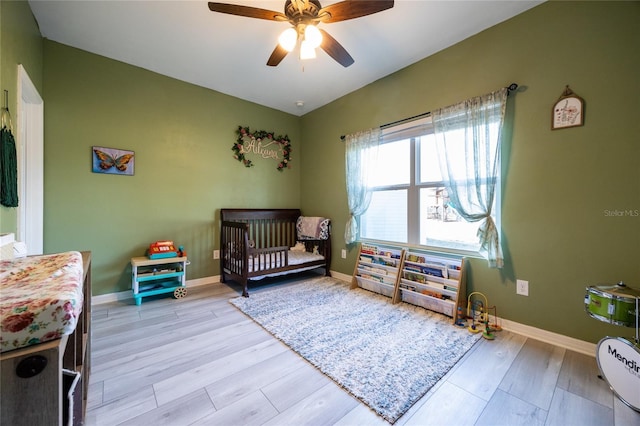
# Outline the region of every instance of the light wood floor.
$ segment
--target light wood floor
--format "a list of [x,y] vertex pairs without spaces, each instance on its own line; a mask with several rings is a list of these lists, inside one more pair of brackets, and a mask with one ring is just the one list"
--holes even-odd
[[[187,298],[177,300],[166,296],[143,299],[142,306],[135,306],[133,300],[93,306],[92,366],[87,417],[87,425],[378,425],[386,422],[227,302],[241,293],[239,286],[219,284],[189,288]],[[502,330],[494,341],[482,340],[435,386],[398,421],[396,425],[616,425],[640,425],[640,415],[620,402],[598,376],[597,364],[593,358]],[[250,289],[253,295],[271,285],[264,284]],[[284,285],[295,285],[296,280],[289,279]]]

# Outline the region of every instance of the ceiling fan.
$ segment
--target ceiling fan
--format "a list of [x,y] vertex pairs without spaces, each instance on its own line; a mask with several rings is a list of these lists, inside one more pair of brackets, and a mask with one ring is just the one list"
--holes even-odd
[[284,8],[284,14],[264,9],[227,3],[209,2],[208,6],[211,11],[247,17],[283,22],[287,21],[293,26],[281,34],[278,44],[267,61],[267,66],[277,66],[284,58],[300,41],[300,59],[306,59],[315,57],[315,48],[319,47],[340,64],[347,67],[354,63],[353,59],[343,46],[324,30],[316,27],[320,23],[333,23],[362,17],[389,9],[394,6],[394,0],[347,0],[332,4],[323,8],[318,0],[286,0]]

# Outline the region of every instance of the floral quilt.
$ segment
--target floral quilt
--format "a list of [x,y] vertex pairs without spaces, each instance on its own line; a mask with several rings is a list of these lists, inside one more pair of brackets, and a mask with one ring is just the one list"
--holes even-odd
[[73,332],[82,309],[83,301],[83,268],[82,257],[79,252],[66,252],[56,254],[28,257],[11,260],[0,261],[0,353],[56,339]]

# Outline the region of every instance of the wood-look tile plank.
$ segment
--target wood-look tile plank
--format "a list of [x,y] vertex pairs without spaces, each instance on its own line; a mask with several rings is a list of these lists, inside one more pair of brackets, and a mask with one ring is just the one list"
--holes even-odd
[[222,426],[227,425],[258,426],[263,424],[276,416],[278,412],[263,394],[259,391],[255,391],[234,403],[215,412],[189,425],[192,426],[207,426],[218,425]]
[[338,386],[333,383],[329,383],[323,387],[265,423],[266,426],[279,425],[307,425],[316,426],[333,425],[354,409],[360,402]]
[[484,410],[475,424],[477,426],[544,426],[547,415],[547,411],[540,408],[534,405],[498,389],[487,404]]
[[[188,288],[186,297],[181,299],[175,299],[171,301],[171,309],[175,311],[178,315],[187,311],[196,311],[211,310],[215,305],[226,304],[226,299],[234,297],[234,294],[228,290],[228,288],[219,284],[214,284],[209,287],[200,286],[194,289]],[[154,305],[154,309],[167,309],[159,304],[157,308]],[[225,300],[222,300],[223,296]]]
[[108,314],[112,319],[120,315],[125,314],[133,315],[133,314],[138,312],[138,310],[134,303],[133,299],[127,299],[125,300],[120,300],[107,303],[99,305],[94,305],[94,309],[91,311],[101,312],[106,310]]
[[147,386],[108,402],[97,406],[89,406],[87,414],[87,425],[104,426],[117,425],[132,418],[150,411],[157,407],[155,397],[151,386]]
[[444,382],[426,401],[421,407],[406,420],[403,424],[410,426],[415,425],[423,426],[466,425],[473,425],[477,420],[487,404],[486,401],[455,385],[449,382]]
[[193,311],[213,310],[217,307],[223,305],[227,305],[229,299],[235,297],[234,293],[230,291],[228,287],[219,283],[192,288],[188,288],[188,294],[184,299],[180,299],[180,303],[173,305],[172,308],[178,315]]
[[[221,318],[206,316],[200,316],[197,320],[193,318],[181,319],[171,319],[159,324],[155,323],[149,324],[143,328],[136,328],[126,332],[116,333],[103,339],[96,349],[92,349],[92,357],[97,363],[101,362],[100,358],[110,359],[117,357],[135,354],[146,349],[172,343],[179,340],[200,335],[208,332],[226,327],[233,327],[238,324],[250,324],[250,320],[246,318],[235,317],[229,315]],[[245,320],[240,323],[239,319]]]
[[200,389],[193,393],[182,397],[174,401],[170,404],[161,406],[121,423],[122,426],[138,426],[142,425],[167,426],[188,425],[216,412],[215,408],[208,395],[204,389]]
[[176,310],[176,314],[179,320],[190,320],[195,321],[203,319],[208,320],[210,319],[221,318],[221,316],[217,315],[211,310],[206,311],[198,310],[192,311],[184,310],[179,313]]
[[449,372],[447,372],[443,378],[436,383],[417,401],[407,410],[403,416],[398,419],[394,425],[399,426],[404,426],[415,414],[421,410],[424,405],[428,402],[432,395],[438,392],[439,388],[446,383],[448,383],[448,379],[453,375],[458,368],[466,364],[466,360],[470,355],[482,342],[480,340],[478,344],[474,345],[467,354],[464,355],[459,362],[455,364]]
[[475,349],[464,362],[460,364],[447,380],[451,383],[466,391],[487,401],[490,399],[511,366],[527,339],[523,336],[505,331],[496,333],[496,340],[488,341],[484,339],[476,345]]
[[95,381],[90,375],[90,381],[87,398],[87,406],[100,406],[103,402],[103,381]]
[[103,320],[108,318],[108,309],[102,309],[104,310],[100,310],[96,311],[92,310],[91,317],[92,317],[92,321],[98,321]]
[[563,360],[565,349],[532,339],[527,339],[499,386],[499,389],[545,410],[549,409]]
[[284,350],[280,353],[247,366],[243,369],[233,374],[227,376],[205,387],[216,407],[220,409],[233,403],[247,395],[268,385],[273,383],[281,377],[289,374],[302,366],[302,365],[307,362],[281,344]]
[[[117,318],[125,312],[129,312],[130,316],[132,312],[137,312],[140,318],[149,318],[161,316],[171,313],[175,314],[181,311],[189,310],[191,312],[197,312],[211,310],[212,304],[224,302],[215,300],[212,292],[206,292],[200,291],[197,297],[192,295],[187,299],[166,299],[144,303],[140,306],[121,304],[115,305],[109,311],[109,319],[113,319]],[[115,315],[117,311],[120,315]]]
[[613,394],[604,380],[599,377],[600,372],[595,358],[587,355],[568,350],[565,355],[561,371],[558,380],[557,386],[562,389],[572,393],[589,399],[607,407],[613,408]]
[[614,396],[614,420],[616,426],[640,426],[640,412],[636,411],[629,407],[625,404],[618,398]]
[[554,395],[547,419],[546,425],[551,426],[564,426],[568,425],[595,426],[610,425],[614,423],[613,409],[602,405],[559,388],[557,388]]
[[[479,341],[475,343],[452,368],[436,383],[417,401],[407,410],[403,416],[396,421],[395,426],[404,426],[407,421],[412,418],[415,414],[421,410],[423,405],[429,400],[431,396],[437,392],[440,387],[456,374],[456,371],[461,368],[465,368],[470,362],[473,363],[474,356],[473,354],[487,342],[480,338]],[[472,372],[476,372],[477,368],[472,368]],[[471,361],[467,362],[470,358]]]
[[[143,353],[128,366],[131,371],[104,380],[104,388],[103,399],[107,401],[131,390],[140,387],[154,384],[180,373],[196,368],[209,361],[235,353],[245,347],[255,337],[257,341],[264,341],[268,337],[259,329],[247,336],[241,334],[221,340],[220,333],[213,332],[209,334],[217,342],[213,345],[206,338],[196,343],[192,339],[165,346],[161,352],[155,351],[151,354]],[[287,347],[277,347],[282,353]]]
[[[291,373],[282,377],[261,389],[264,394],[279,412],[283,411],[298,402],[305,397],[316,391],[331,381],[331,379],[309,364],[304,363],[297,369]],[[295,392],[290,391],[295,388]]]
[[233,305],[227,302],[228,303],[214,305],[211,307],[214,314],[219,317],[224,316],[231,314],[238,314],[246,316],[246,315]]
[[354,408],[334,423],[334,426],[387,426],[390,424],[385,419],[381,417],[366,405],[360,403]]
[[[181,319],[174,314],[176,313],[171,313],[159,318],[143,319],[124,325],[104,330],[109,334],[104,336],[100,333],[94,333],[93,337],[96,342],[95,348],[93,348],[93,354],[97,356],[103,353],[113,352],[116,345],[125,346],[125,342],[129,342],[131,346],[135,346],[140,345],[140,341],[146,338],[150,338],[164,332],[169,332],[173,330],[187,331],[183,328],[190,324],[190,319]],[[198,332],[197,328],[194,333]]]
[[[227,355],[208,362],[204,358],[201,363],[188,370],[172,375],[163,380],[155,381],[154,388],[158,404],[163,405],[181,396],[192,392],[197,389],[206,387],[234,374],[242,371],[256,364],[283,353],[288,349],[274,340],[259,340],[251,341],[251,334],[242,336],[246,348],[232,351]],[[254,336],[260,337],[260,335],[253,333]],[[223,405],[215,404],[218,408]]]
[[[116,327],[128,328],[128,325],[135,323],[140,320],[140,315],[138,311],[134,309],[132,309],[125,311],[113,312],[110,310],[107,318],[92,320],[92,331],[98,339],[104,333],[106,328],[113,329]],[[166,315],[176,315],[171,312],[167,312]]]
[[[268,334],[250,321],[235,322],[222,319],[224,326],[219,328],[218,318],[198,325],[188,330],[174,330],[168,333],[154,336],[153,334],[146,335],[128,345],[124,343],[120,345],[113,345],[113,350],[100,351],[92,356],[93,366],[92,374],[102,377],[103,374],[113,375],[115,371],[120,370],[129,371],[142,364],[146,365],[146,359],[153,358],[156,362],[169,357],[170,353],[180,349],[176,342],[182,342],[182,347],[185,351],[189,350],[191,355],[196,355],[223,344],[226,337],[231,336],[235,333],[241,334],[246,333],[261,333],[267,338]],[[200,333],[194,334],[194,330],[200,330]]]

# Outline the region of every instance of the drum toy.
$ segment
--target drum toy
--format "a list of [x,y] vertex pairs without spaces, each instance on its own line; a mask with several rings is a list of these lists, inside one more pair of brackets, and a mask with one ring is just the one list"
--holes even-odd
[[611,389],[620,400],[633,409],[640,412],[640,349],[636,340],[635,345],[623,338],[605,337],[597,344],[596,359],[601,373]]
[[596,319],[616,325],[631,327],[636,327],[638,315],[637,308],[637,301],[640,297],[640,290],[628,287],[621,281],[617,284],[612,286],[591,286],[586,288],[587,292],[585,296],[585,309],[590,316]]

